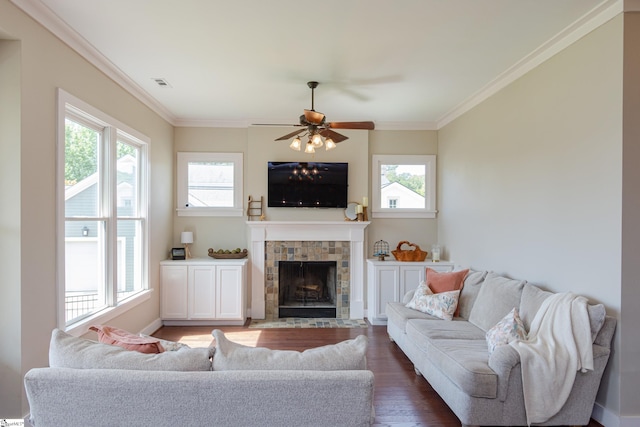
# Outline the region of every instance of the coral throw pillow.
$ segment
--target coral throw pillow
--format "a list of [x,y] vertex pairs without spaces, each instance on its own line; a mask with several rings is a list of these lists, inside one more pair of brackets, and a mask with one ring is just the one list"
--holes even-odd
[[95,326],[91,326],[89,329],[96,332],[98,335],[98,341],[105,344],[109,344],[119,346],[128,350],[134,350],[143,353],[151,354],[164,352],[164,349],[159,340],[151,337],[142,337],[138,335],[132,334],[126,331],[108,326],[99,325]]
[[426,268],[426,280],[427,284],[433,293],[447,292],[449,291],[460,290],[463,286],[464,280],[469,271],[469,269],[453,272],[439,272],[430,268]]
[[[438,272],[430,268],[426,268],[426,280],[427,284],[433,293],[449,292],[456,290],[461,290],[464,284],[464,280],[469,272],[469,269],[453,272]],[[456,318],[459,314],[459,307],[457,307],[454,315]]]

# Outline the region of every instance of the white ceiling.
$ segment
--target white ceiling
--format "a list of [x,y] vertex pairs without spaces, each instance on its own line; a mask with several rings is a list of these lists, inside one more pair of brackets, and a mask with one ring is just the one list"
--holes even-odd
[[[329,121],[374,120],[378,129],[436,129],[549,56],[619,12],[620,0],[327,0],[321,1],[281,0],[12,0],[175,125],[246,126],[255,123],[296,123],[304,108],[311,108],[311,92],[305,82],[316,79],[321,84],[315,92],[315,109],[326,114]],[[153,79],[164,78],[172,87],[160,88]]]

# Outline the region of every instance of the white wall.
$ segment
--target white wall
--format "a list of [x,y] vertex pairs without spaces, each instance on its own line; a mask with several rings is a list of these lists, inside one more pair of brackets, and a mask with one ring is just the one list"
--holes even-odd
[[0,342],[12,344],[0,346],[0,376],[2,383],[0,390],[0,413],[4,414],[9,407],[20,408],[22,396],[21,389],[22,378],[21,371],[20,348],[22,344],[20,317],[21,317],[20,266],[21,255],[20,226],[20,78],[21,49],[19,41],[0,40],[0,207],[0,271],[2,271],[2,285],[0,285],[0,324],[5,325],[0,331]]
[[[5,65],[0,65],[0,88],[10,85],[9,99],[2,90],[0,121],[10,118],[20,128],[1,126],[2,146],[0,165],[8,168],[1,173],[10,174],[13,189],[0,191],[3,221],[9,217],[8,228],[0,228],[3,253],[5,238],[16,252],[7,258],[2,257],[3,284],[0,288],[0,304],[10,304],[9,319],[0,333],[3,342],[10,343],[0,351],[0,365],[3,369],[2,394],[10,397],[0,399],[0,414],[7,418],[20,418],[27,412],[28,408],[22,385],[22,377],[29,368],[48,365],[48,348],[51,332],[56,325],[56,148],[56,88],[61,88],[144,134],[150,137],[151,181],[150,225],[152,230],[150,261],[150,280],[152,288],[158,290],[159,261],[166,257],[165,249],[169,244],[173,225],[171,216],[173,163],[173,128],[166,122],[9,2],[3,0],[0,4],[0,31],[4,36],[17,40],[8,51],[4,41],[1,55],[8,54],[6,63],[11,70],[8,78]],[[109,322],[114,326],[134,331],[142,330],[159,317],[159,292],[153,292],[151,299],[136,307],[134,317],[130,312]],[[5,211],[5,206],[13,207]]]
[[[574,291],[605,305],[609,314],[620,318],[621,295],[622,123],[622,17],[617,17],[519,79],[469,112],[443,128],[439,133],[440,214],[439,239],[454,261],[478,269],[488,269],[533,282],[553,291]],[[614,343],[614,349],[597,401],[612,414],[619,414],[620,396],[620,325]],[[633,398],[638,403],[637,386]]]

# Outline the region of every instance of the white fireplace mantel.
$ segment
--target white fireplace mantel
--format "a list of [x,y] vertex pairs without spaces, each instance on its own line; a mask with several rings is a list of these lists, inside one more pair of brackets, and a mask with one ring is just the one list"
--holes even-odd
[[251,303],[251,318],[256,319],[265,319],[265,241],[350,241],[350,318],[355,319],[364,319],[364,309],[365,229],[371,222],[347,221],[246,221],[249,228],[250,247],[249,256],[250,263]]

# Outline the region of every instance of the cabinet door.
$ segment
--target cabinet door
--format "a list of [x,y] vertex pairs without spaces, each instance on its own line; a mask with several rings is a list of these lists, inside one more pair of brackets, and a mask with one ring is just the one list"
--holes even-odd
[[408,291],[413,290],[417,288],[421,281],[425,279],[426,269],[424,265],[417,265],[413,266],[407,265],[409,266],[400,266],[400,284],[400,295],[398,301],[401,301],[404,296]]
[[187,305],[187,266],[175,266],[161,266],[161,319],[187,319],[188,315]]
[[189,319],[215,319],[215,266],[192,266],[189,266]]
[[393,266],[387,267],[377,266],[374,273],[375,275],[374,281],[375,285],[373,291],[375,292],[373,300],[374,303],[372,309],[374,310],[373,317],[379,319],[386,319],[385,309],[388,302],[398,301],[399,293],[399,279],[398,268]]
[[235,265],[223,266],[217,266],[216,283],[216,318],[226,320],[240,320],[244,319],[244,300],[243,295],[244,277],[244,270],[242,266]]

